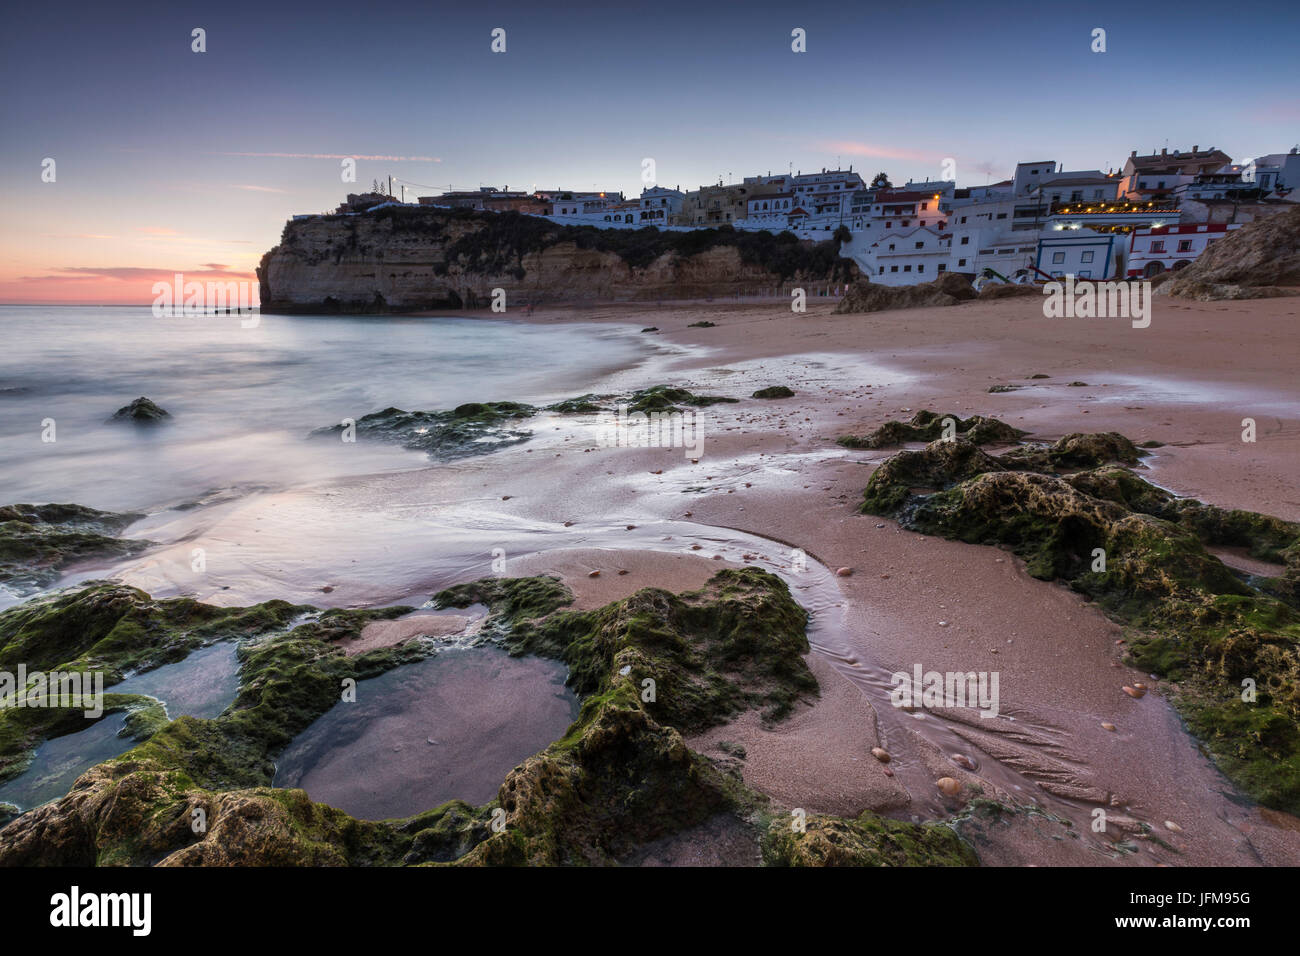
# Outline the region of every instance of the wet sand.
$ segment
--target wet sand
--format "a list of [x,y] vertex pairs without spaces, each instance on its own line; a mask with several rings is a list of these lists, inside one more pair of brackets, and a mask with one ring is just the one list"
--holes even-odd
[[[1194,304],[1156,298],[1151,328],[1135,330],[1122,320],[1045,319],[1035,299],[840,317],[818,299],[796,317],[785,302],[538,311],[521,322],[606,322],[662,329],[648,336],[677,350],[652,373],[631,368],[572,391],[616,391],[665,382],[744,400],[703,409],[707,443],[697,464],[677,449],[600,448],[582,433],[582,419],[538,431],[529,443],[445,468],[381,475],[241,499],[199,516],[165,519],[136,533],[177,544],[121,566],[127,581],[163,589],[192,586],[169,570],[195,545],[215,545],[228,561],[200,583],[205,597],[231,604],[276,597],[335,606],[412,602],[449,584],[488,575],[495,544],[506,554],[506,574],[556,573],[572,586],[582,607],[596,606],[644,586],[697,587],[720,565],[754,563],[785,574],[801,601],[816,595],[810,662],[823,688],[820,700],[770,729],[748,714],[691,742],[713,757],[724,740],[745,747],[745,779],[783,804],[850,815],[869,808],[904,818],[935,819],[962,808],[933,785],[947,775],[997,797],[1049,812],[979,829],[982,860],[996,865],[1300,864],[1300,834],[1292,817],[1259,811],[1233,791],[1183,729],[1159,682],[1122,666],[1119,627],[1069,589],[1029,577],[1018,560],[1002,551],[916,535],[854,510],[872,469],[895,450],[848,451],[833,441],[920,409],[994,415],[1047,441],[1073,431],[1110,431],[1166,443],[1144,462],[1143,475],[1175,493],[1300,520],[1294,470],[1300,447],[1292,342],[1300,299]],[[1001,676],[1001,714],[991,721],[968,712],[906,714],[889,706],[880,676],[918,664],[926,670],[997,671]],[[825,575],[807,584],[793,569],[795,547],[829,569],[852,568],[825,596]],[[751,391],[777,383],[797,390],[792,400],[750,400]],[[1091,811],[1102,805],[1116,821],[1106,834],[1090,833]],[[1137,679],[1154,688],[1139,701],[1120,690]],[[874,745],[891,752],[891,778],[869,752]],[[1257,421],[1258,442],[1240,441],[1245,417]],[[725,539],[732,531],[757,535],[766,543]],[[1003,382],[1025,387],[1001,395],[987,389]],[[716,328],[687,328],[705,318]]]

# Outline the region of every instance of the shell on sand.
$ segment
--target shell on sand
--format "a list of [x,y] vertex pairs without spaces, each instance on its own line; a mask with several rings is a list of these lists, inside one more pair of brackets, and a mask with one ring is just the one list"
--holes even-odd
[[949,777],[943,777],[936,781],[937,786],[946,796],[955,796],[961,792],[961,785],[956,779]]

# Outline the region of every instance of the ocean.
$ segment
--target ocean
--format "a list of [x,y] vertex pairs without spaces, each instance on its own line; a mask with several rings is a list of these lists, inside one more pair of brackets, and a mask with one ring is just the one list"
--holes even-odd
[[[393,406],[411,410],[449,409],[465,402],[506,400],[539,403],[561,399],[607,372],[636,363],[652,351],[635,329],[573,324],[538,326],[480,319],[373,316],[315,317],[264,315],[255,328],[243,328],[240,316],[154,317],[149,307],[0,306],[0,503],[72,502],[108,510],[152,510],[171,507],[220,490],[250,485],[277,488],[334,477],[429,467],[426,455],[383,444],[307,441],[309,431]],[[155,428],[106,421],[117,409],[144,395],[171,413],[173,421]]]

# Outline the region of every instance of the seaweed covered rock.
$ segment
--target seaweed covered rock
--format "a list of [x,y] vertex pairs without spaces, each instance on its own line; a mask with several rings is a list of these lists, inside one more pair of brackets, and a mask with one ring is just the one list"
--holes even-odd
[[1003,470],[997,460],[965,438],[950,441],[938,440],[917,451],[904,451],[890,457],[875,470],[868,481],[861,510],[866,513],[887,515],[899,508],[912,496],[914,489],[937,490],[960,480],[987,472]]
[[168,412],[146,397],[141,396],[129,404],[118,409],[107,421],[112,422],[128,422],[140,425],[154,425],[164,423],[170,420],[172,416]]
[[977,444],[991,444],[1017,441],[1027,433],[996,419],[978,415],[965,419],[956,415],[945,415],[922,409],[906,422],[890,420],[866,436],[842,436],[836,441],[845,447],[872,449],[922,441],[929,442],[943,438],[946,427],[952,429],[952,435]]
[[[1180,682],[1173,700],[1193,731],[1204,740],[1223,771],[1248,793],[1269,806],[1300,811],[1300,618],[1295,599],[1300,583],[1300,525],[1263,515],[1222,509],[1172,496],[1112,462],[1136,460],[1137,450],[1123,435],[1069,435],[1053,446],[1019,449],[997,457],[936,442],[921,452],[904,452],[884,462],[872,476],[864,494],[864,512],[894,516],[907,529],[964,541],[1008,547],[1024,559],[1031,575],[1066,583],[1090,597],[1117,620],[1143,631],[1128,644],[1132,664]],[[1280,563],[1278,576],[1259,579],[1234,572],[1207,550],[1207,546],[1242,546],[1259,559]],[[1057,468],[1087,468],[1064,476]]]
[[999,459],[1003,466],[1010,469],[1049,471],[1054,469],[1093,468],[1111,462],[1136,464],[1145,453],[1124,436],[1114,432],[1102,433],[1074,433],[1066,435],[1051,445],[1029,444],[1006,452]]
[[721,396],[697,395],[684,388],[665,385],[659,385],[635,391],[630,397],[628,403],[628,412],[667,412],[680,411],[679,406],[703,407],[720,403],[738,403],[737,399]]
[[793,397],[796,393],[787,386],[771,386],[754,391],[751,397],[759,399],[780,399]]
[[517,427],[516,423],[536,414],[537,408],[521,403],[501,401],[484,403],[467,403],[449,411],[407,411],[393,407],[364,416],[351,425],[344,423],[313,430],[312,437],[345,436],[350,428],[354,429],[356,437],[397,444],[407,449],[426,452],[430,458],[448,460],[486,453],[510,445],[521,443],[531,437],[533,432]]
[[62,569],[79,560],[101,557],[120,557],[140,552],[150,546],[149,541],[118,538],[121,531],[144,516],[140,514],[106,512],[74,504],[14,504],[0,507],[0,582],[16,593],[26,593],[49,585],[57,580]]
[[951,828],[942,824],[908,824],[866,813],[855,820],[815,814],[806,817],[804,832],[797,832],[787,820],[775,819],[765,835],[762,848],[764,863],[771,866],[857,867],[862,866],[976,866],[978,861],[974,852]]
[[596,694],[614,669],[655,685],[655,694],[645,707],[656,720],[686,732],[698,732],[744,709],[762,708],[769,719],[782,718],[801,696],[816,694],[817,684],[805,662],[807,616],[779,578],[755,568],[721,570],[702,590],[680,594],[649,587],[594,611],[559,611],[562,585],[550,578],[494,579],[440,593],[436,599],[441,606],[462,606],[484,600],[493,608],[489,624],[508,614],[511,623],[507,643],[512,653],[534,653],[562,660],[570,669],[569,683],[580,696]]

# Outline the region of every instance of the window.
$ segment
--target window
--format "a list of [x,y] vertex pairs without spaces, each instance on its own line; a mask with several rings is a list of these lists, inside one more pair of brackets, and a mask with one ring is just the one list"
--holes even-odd
[[960,224],[965,224],[967,221],[967,217],[963,216],[962,216],[960,220]]
[[911,272],[912,268],[910,264],[904,266],[903,271],[906,272]]
[[898,267],[899,266],[895,265],[890,268],[891,273],[895,273],[898,272]]
[[1192,240],[1180,240],[1178,244],[1177,251],[1181,253],[1184,252],[1190,252],[1192,249]]
[[937,271],[941,273],[946,271],[946,263],[939,263]]
[[883,265],[879,267],[879,273],[877,274],[883,274],[885,270]]
[[1092,263],[1094,258],[1094,251],[1085,251],[1081,253],[1081,263]]
[[892,228],[892,221],[887,221],[886,224],[886,228]]
[[914,244],[916,249],[922,249],[924,246],[924,241],[918,241]]
[[918,265],[917,271],[920,272],[924,272],[925,266],[923,263]]
[[1059,264],[1064,263],[1065,259],[1065,252],[1054,252],[1052,258],[1052,264]]
[[1163,253],[1165,250],[1165,242],[1162,240],[1157,240],[1151,242],[1150,248],[1150,252],[1155,253]]
[[962,236],[960,243],[962,245],[967,245],[969,242],[969,236]]
[[999,221],[1007,218],[1007,213],[998,213],[996,217]]
[[959,259],[958,264],[959,267],[965,267],[966,265],[967,260],[963,258],[964,259]]
[[922,203],[920,209],[921,211],[925,211],[928,210],[928,203]]
[[901,226],[906,227],[910,225],[910,220],[902,220],[901,222]]
[[1079,278],[1091,278],[1091,270],[1080,270],[1078,273]]
[[895,245],[890,243],[889,247],[889,251],[895,251]]

